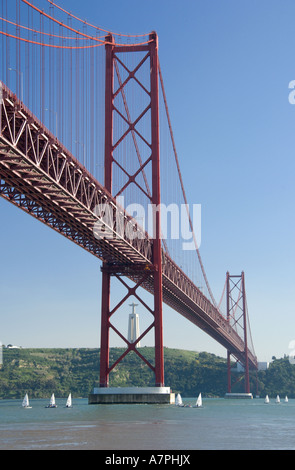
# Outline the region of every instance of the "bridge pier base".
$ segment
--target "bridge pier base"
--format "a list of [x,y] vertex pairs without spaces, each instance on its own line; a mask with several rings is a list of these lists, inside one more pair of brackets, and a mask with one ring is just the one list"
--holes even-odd
[[88,396],[88,404],[175,404],[175,394],[171,392],[170,387],[122,387],[124,388],[116,387],[111,387],[107,388],[94,388],[93,393]]
[[252,393],[226,393],[224,398],[229,399],[253,399],[253,397]]

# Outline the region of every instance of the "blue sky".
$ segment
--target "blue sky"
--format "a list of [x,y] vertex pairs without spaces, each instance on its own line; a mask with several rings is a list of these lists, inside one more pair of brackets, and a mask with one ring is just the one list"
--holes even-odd
[[[294,39],[295,3],[291,0],[185,0],[181,2],[172,0],[131,0],[106,2],[90,0],[60,0],[59,4],[81,17],[104,28],[117,32],[136,34],[157,30],[159,38],[159,55],[178,154],[189,203],[202,203],[202,238],[201,253],[209,281],[216,298],[221,297],[226,271],[236,275],[245,270],[248,307],[255,350],[259,360],[263,361],[289,353],[289,342],[295,339],[294,300],[294,202],[295,106],[288,102],[288,83],[295,78]],[[13,343],[28,347],[100,347],[100,307],[101,285],[100,262],[83,250],[13,206],[1,199],[0,210],[1,271],[0,275],[1,319],[0,339],[4,344]],[[173,311],[164,306],[164,345],[171,347],[211,352],[225,356],[225,349]],[[127,327],[128,310],[120,321]]]

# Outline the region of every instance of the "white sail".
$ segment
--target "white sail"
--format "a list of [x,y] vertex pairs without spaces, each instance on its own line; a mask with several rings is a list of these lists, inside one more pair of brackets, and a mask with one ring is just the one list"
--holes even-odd
[[264,401],[264,403],[269,403],[269,398],[267,394]]
[[276,398],[276,403],[280,403],[280,398],[278,394]]
[[57,405],[55,403],[55,398],[54,393],[53,393],[50,399],[49,405],[46,406],[46,408],[57,408]]
[[197,399],[196,403],[196,407],[202,407],[202,398],[201,393],[200,393]]
[[177,406],[183,406],[182,398],[180,394],[178,392],[175,403]]
[[29,403],[29,401],[28,394],[26,393],[22,403],[22,406],[25,408],[30,408]]
[[67,399],[66,406],[66,407],[70,408],[68,407],[72,407],[72,400],[71,393],[70,393]]
[[289,397],[285,396],[285,400],[283,400],[287,403],[288,402],[288,398]]

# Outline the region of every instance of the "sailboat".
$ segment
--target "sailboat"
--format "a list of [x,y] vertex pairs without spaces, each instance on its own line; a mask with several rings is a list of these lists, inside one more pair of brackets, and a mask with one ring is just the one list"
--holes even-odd
[[269,399],[268,395],[266,395],[265,398],[264,403],[268,404],[270,402]]
[[67,399],[66,406],[66,408],[71,408],[72,406],[72,400],[71,393],[70,393]]
[[199,395],[197,399],[196,404],[192,407],[197,408],[202,407],[202,397],[200,392]]
[[53,393],[50,399],[50,401],[49,405],[46,406],[46,408],[57,408],[57,406],[55,402],[55,398],[54,393]]
[[175,403],[176,406],[180,406],[182,407],[184,406],[181,395],[178,393],[176,398]]
[[29,405],[29,401],[28,394],[26,393],[22,403],[22,407],[27,408],[33,408]]
[[276,403],[280,403],[280,398],[278,394],[275,401]]
[[284,402],[285,401],[286,404],[288,402],[288,398],[286,394],[285,398]]

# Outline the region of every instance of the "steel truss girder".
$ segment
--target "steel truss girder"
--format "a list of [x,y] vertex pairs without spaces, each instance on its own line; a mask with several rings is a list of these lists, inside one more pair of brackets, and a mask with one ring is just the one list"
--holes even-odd
[[124,225],[119,235],[116,231],[116,227],[108,227],[111,237],[97,240],[97,244],[103,247],[101,251],[101,260],[110,261],[115,259],[131,263],[150,263],[152,254],[152,242],[144,233],[133,239],[127,238],[125,228],[127,224],[139,231],[135,221],[116,205],[116,201],[92,176],[55,138],[3,84],[2,89],[3,100],[0,105],[0,175],[5,179],[9,180],[12,187],[17,188],[22,185],[21,191],[41,205],[46,201],[47,209],[54,215],[58,209],[60,216],[64,212],[60,219],[71,218],[71,224],[81,225],[79,230],[89,232],[88,237],[94,239],[93,230],[96,222],[102,220],[98,215],[95,208],[104,205],[108,205],[121,213],[121,219]]
[[[93,225],[99,218],[93,210],[97,204],[108,203],[116,207],[116,201],[107,190],[95,179],[36,117],[18,99],[5,85],[1,83],[3,99],[0,103],[0,160],[1,196],[52,228],[107,263],[118,264],[126,271],[128,265],[129,273],[125,275],[132,279],[135,275],[133,267],[141,265],[152,269],[152,240],[145,236],[141,239],[128,240],[122,239],[114,232],[114,240],[99,240],[93,236]],[[244,341],[237,334],[230,324],[172,260],[167,253],[162,252],[162,265],[163,301],[206,332],[226,348],[231,350],[231,354],[242,361],[244,352]],[[257,358],[248,350],[249,363],[250,367],[257,367]],[[153,294],[153,286],[148,278],[142,286]],[[124,223],[131,219],[124,211]],[[148,188],[145,193],[150,194]]]

